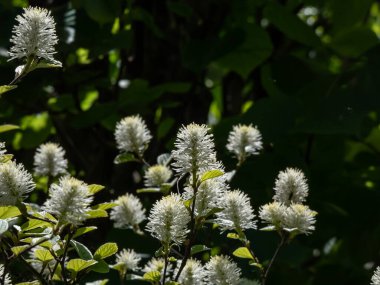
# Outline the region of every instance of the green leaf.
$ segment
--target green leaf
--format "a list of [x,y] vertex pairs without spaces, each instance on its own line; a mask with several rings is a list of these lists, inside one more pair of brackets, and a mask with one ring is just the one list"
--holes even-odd
[[52,228],[53,226],[51,223],[44,221],[34,219],[30,219],[30,220],[21,226],[21,228],[25,231],[29,231],[38,228],[48,228],[48,227]]
[[93,259],[93,256],[91,252],[86,246],[81,243],[74,240],[69,241],[74,248],[78,254],[80,258],[84,259],[85,260],[89,260]]
[[17,88],[17,85],[2,85],[4,86],[0,86],[0,95],[1,95],[7,92],[16,88]]
[[75,259],[71,259],[67,264],[67,269],[73,272],[79,272],[97,263],[97,261],[95,260],[91,260]]
[[73,236],[73,238],[75,238],[82,235],[97,229],[97,227],[95,226],[91,226],[87,227],[83,227],[78,229]]
[[241,247],[237,249],[233,252],[234,257],[235,256],[241,258],[249,259],[253,260],[254,258],[248,249],[249,248],[243,247]]
[[227,238],[234,239],[240,239],[239,235],[235,233],[228,233],[227,236]]
[[159,282],[161,278],[161,273],[157,271],[150,271],[152,272],[148,272],[143,275],[143,279],[151,282]]
[[161,191],[161,189],[159,188],[144,188],[140,189],[138,189],[137,188],[136,193],[160,193]]
[[92,184],[88,186],[88,189],[91,194],[94,194],[104,189],[105,187],[105,186],[94,184]]
[[6,163],[12,160],[13,156],[12,154],[3,154],[0,158],[0,163]]
[[53,255],[51,254],[49,250],[45,249],[36,249],[34,253],[35,257],[43,262],[48,262],[54,259]]
[[167,164],[171,161],[172,157],[170,153],[164,153],[160,155],[157,158],[157,164],[164,165],[164,166],[169,165]]
[[191,255],[194,255],[198,253],[210,250],[210,248],[209,248],[204,245],[195,245],[191,247]]
[[166,284],[164,285],[182,285],[180,283],[173,281],[169,281],[164,283]]
[[58,63],[51,63],[44,60],[43,60],[39,62],[37,62],[39,63],[35,65],[31,71],[35,69],[46,68],[62,68],[62,64]]
[[95,251],[94,258],[98,260],[99,259],[104,259],[115,254],[118,250],[118,247],[116,243],[107,243],[102,245]]
[[124,153],[117,155],[114,160],[114,163],[117,164],[125,163],[133,161],[137,161],[137,160],[134,155],[135,154],[129,153]]
[[24,245],[22,246],[16,246],[11,248],[12,252],[17,256],[20,254],[24,252],[24,250],[28,248],[30,246],[28,245]]
[[110,269],[108,264],[103,260],[99,259],[101,260],[97,260],[98,262],[98,263],[90,267],[90,271],[91,270],[95,272],[101,273],[105,274],[103,273],[108,273]]
[[87,213],[88,216],[87,219],[91,219],[100,218],[108,217],[108,213],[104,210],[98,209],[92,209],[94,210],[89,210]]
[[111,202],[105,202],[107,203],[103,203],[93,206],[92,209],[94,209],[107,210],[112,208],[118,205],[117,203]]
[[273,48],[270,38],[267,32],[262,28],[256,25],[250,24],[245,30],[245,40],[236,48],[232,51],[228,53],[217,61],[220,65],[224,67],[232,70],[240,74],[244,79],[248,76],[251,71],[261,64],[272,54]]
[[358,57],[371,48],[375,46],[379,43],[378,39],[376,35],[370,28],[364,27],[355,27],[351,29],[338,34],[333,38],[330,47],[335,51],[340,54],[344,56],[353,57]]
[[10,131],[19,129],[20,127],[16,125],[6,124],[2,125],[0,125],[0,133],[2,133]]
[[264,268],[263,267],[260,263],[257,263],[252,260],[250,262],[249,260],[249,265],[259,268],[260,270]]
[[275,231],[276,229],[276,227],[272,225],[268,226],[265,227],[260,229],[262,231]]
[[0,219],[0,236],[5,232],[7,231],[9,226],[7,221],[6,220]]
[[169,193],[171,188],[172,188],[172,184],[170,183],[162,183],[160,186],[160,192],[161,192],[166,195],[167,194]]
[[4,219],[16,217],[20,215],[21,215],[21,213],[19,209],[15,206],[0,206],[0,219]]
[[223,175],[224,173],[224,172],[218,169],[214,169],[216,170],[211,170],[204,173],[201,178],[201,182],[203,182],[209,179],[212,179]]
[[276,28],[282,32],[291,39],[306,45],[313,47],[320,45],[320,40],[314,32],[312,28],[310,27],[304,22],[294,13],[286,7],[281,5],[276,2],[272,2],[268,4],[264,10],[264,15]]

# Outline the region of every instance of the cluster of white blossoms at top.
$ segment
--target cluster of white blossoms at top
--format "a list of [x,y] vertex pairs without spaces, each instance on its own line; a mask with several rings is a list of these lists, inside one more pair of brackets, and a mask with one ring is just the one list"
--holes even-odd
[[222,211],[216,213],[216,223],[220,226],[222,231],[229,230],[237,230],[239,231],[249,229],[255,229],[256,227],[255,215],[253,213],[253,209],[250,203],[249,197],[244,193],[239,190],[234,190],[225,192],[221,201],[221,205]]
[[56,52],[54,47],[58,42],[55,29],[55,22],[49,11],[43,8],[35,7],[24,8],[24,13],[15,17],[18,24],[14,26],[11,41],[13,44],[9,51],[10,59],[35,57],[44,59],[52,63],[60,65],[60,62],[56,61],[53,56]]
[[118,149],[122,152],[127,152],[136,154],[141,157],[147,148],[152,137],[150,132],[147,127],[144,121],[141,117],[137,115],[138,116],[129,116],[124,118],[116,124],[115,137]]
[[139,264],[141,260],[141,257],[132,249],[124,249],[117,254],[116,255],[116,264],[120,267],[123,272],[131,271],[135,271],[139,269]]
[[273,198],[276,201],[284,204],[288,206],[292,203],[304,203],[308,195],[309,190],[308,186],[307,181],[303,172],[298,169],[288,168],[284,171],[280,171],[276,180],[274,190],[275,190],[275,194]]
[[55,143],[45,143],[38,147],[34,156],[34,169],[36,174],[40,176],[48,176],[55,177],[67,173],[67,167],[68,163],[65,157],[65,152],[62,147]]
[[122,196],[121,196],[115,201],[117,206],[112,209],[110,215],[110,219],[114,221],[115,228],[136,228],[140,223],[146,219],[145,211],[139,198],[132,194],[128,193]]
[[218,168],[219,164],[217,163],[214,143],[212,134],[208,134],[210,129],[206,125],[191,124],[182,127],[177,135],[177,138],[175,142],[175,150],[171,151],[174,161],[172,164],[177,173],[181,174],[195,174],[204,169],[213,169]]
[[241,276],[241,271],[237,264],[231,260],[228,256],[213,256],[210,260],[205,266],[205,284],[214,285],[222,285],[226,284],[231,285],[235,285],[239,284]]
[[64,224],[68,223],[77,226],[83,223],[84,220],[88,217],[87,213],[90,209],[89,206],[93,200],[92,194],[90,193],[88,185],[81,181],[72,177],[67,176],[60,179],[58,184],[51,184],[49,191],[49,197],[42,208],[50,214],[56,215],[60,222]]
[[281,171],[276,180],[274,189],[275,191],[274,202],[265,205],[260,208],[260,218],[272,228],[278,230],[285,230],[291,232],[303,234],[308,234],[315,230],[315,217],[317,213],[309,209],[307,205],[302,204],[308,195],[308,185],[304,174],[299,169],[287,168],[285,171]]
[[[204,282],[205,276],[206,278],[206,273],[203,266],[200,261],[192,258],[188,259],[178,279],[179,283],[182,285],[200,285],[207,284]],[[178,272],[178,267],[174,272],[174,276],[176,276]]]
[[262,138],[260,131],[255,127],[251,125],[242,125],[238,124],[240,125],[233,126],[233,130],[229,133],[228,142],[226,146],[228,150],[234,154],[238,158],[241,163],[249,156],[258,154],[263,147]]
[[149,167],[145,173],[144,178],[144,183],[146,187],[158,187],[162,185],[163,183],[167,183],[171,177],[172,175],[172,171],[167,166],[158,164],[153,166]]
[[[163,258],[156,258],[154,257],[147,262],[142,270],[142,271],[146,273],[156,271],[161,273],[162,275],[164,270],[165,264],[165,259]],[[167,267],[167,270],[168,272],[172,270],[172,264],[169,263]]]
[[[228,188],[224,180],[218,177],[219,178],[211,179],[207,180],[200,184],[197,190],[197,194],[195,202],[195,208],[194,212],[197,217],[205,217],[215,208],[221,207],[222,196]],[[194,190],[192,186],[188,185],[185,188],[182,196],[184,200],[191,200],[194,196]]]
[[371,279],[371,285],[380,285],[380,267],[377,267]]
[[156,202],[150,212],[148,219],[149,221],[145,229],[152,234],[151,235],[161,241],[162,244],[167,246],[172,243],[181,244],[185,239],[188,232],[187,225],[190,221],[190,216],[185,206],[182,201],[181,197],[177,194],[171,194],[171,195],[164,197],[160,200]]
[[17,202],[20,202],[25,199],[30,192],[34,190],[35,184],[30,173],[25,170],[24,166],[13,161],[8,161],[10,162],[0,164],[0,205],[16,205]]

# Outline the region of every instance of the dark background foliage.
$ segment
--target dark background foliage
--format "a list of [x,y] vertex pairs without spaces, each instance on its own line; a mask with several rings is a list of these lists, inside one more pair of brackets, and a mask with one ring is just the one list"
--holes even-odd
[[[269,284],[351,285],[368,284],[373,270],[371,266],[380,264],[379,188],[380,134],[379,124],[380,56],[380,3],[369,0],[209,0],[205,1],[131,0],[0,0],[0,78],[3,85],[12,80],[17,62],[7,62],[6,53],[15,16],[28,4],[50,8],[56,20],[60,41],[56,58],[63,62],[63,69],[34,71],[23,80],[17,89],[3,95],[0,101],[0,122],[19,125],[20,129],[0,135],[9,150],[31,170],[35,147],[48,140],[59,142],[66,150],[72,172],[87,182],[106,185],[108,190],[99,195],[98,200],[110,200],[128,191],[133,193],[142,183],[134,180],[140,168],[137,164],[114,165],[113,160],[117,153],[113,133],[116,122],[126,115],[141,114],[155,136],[147,153],[148,160],[153,162],[156,155],[170,150],[179,126],[192,122],[212,124],[220,156],[229,170],[234,167],[234,161],[225,150],[226,139],[233,123],[253,123],[261,130],[265,145],[263,153],[249,160],[239,171],[231,184],[249,193],[256,209],[271,199],[274,180],[278,172],[288,166],[297,167],[305,171],[310,183],[310,207],[319,212],[316,232],[308,237],[300,237],[283,251],[273,269]],[[97,223],[100,230],[88,236],[87,241],[93,249],[99,241],[116,240],[121,247],[134,247],[140,252],[150,253],[158,247],[157,242],[148,237],[139,238],[127,230],[113,230],[110,223],[104,220]],[[248,234],[258,255],[263,260],[270,258],[277,241],[274,233],[256,232]],[[221,238],[215,229],[212,233],[218,241],[210,244],[206,232],[200,239],[215,251],[231,253],[238,244]],[[147,206],[158,197],[142,195]],[[44,192],[40,191],[30,198],[35,201],[44,197]],[[245,267],[248,277],[255,277],[254,273]]]

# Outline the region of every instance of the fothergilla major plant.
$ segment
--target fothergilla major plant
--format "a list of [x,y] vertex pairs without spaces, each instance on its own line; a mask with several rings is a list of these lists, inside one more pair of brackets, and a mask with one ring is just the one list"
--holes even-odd
[[[309,190],[306,176],[300,169],[288,168],[280,172],[274,182],[273,201],[261,206],[242,189],[232,189],[230,183],[244,162],[263,151],[264,142],[257,126],[240,124],[233,127],[226,141],[226,148],[236,160],[236,167],[228,170],[218,158],[211,128],[207,125],[193,123],[180,127],[172,151],[152,158],[146,155],[153,137],[141,115],[132,115],[124,118],[115,125],[115,147],[121,152],[114,160],[115,164],[133,162],[140,163],[144,188],[136,189],[136,193],[125,193],[112,201],[95,202],[98,192],[110,190],[103,186],[80,180],[80,174],[70,169],[70,163],[63,148],[57,143],[47,142],[36,149],[33,168],[29,170],[15,157],[7,153],[5,144],[0,143],[0,245],[1,251],[0,284],[79,284],[91,273],[103,274],[105,278],[86,284],[106,284],[110,270],[117,271],[121,285],[131,280],[159,285],[240,284],[266,284],[271,268],[282,248],[290,243],[299,235],[310,235],[315,230],[316,214],[306,203]],[[55,21],[48,10],[30,6],[19,16],[11,39],[10,60],[24,60],[23,64],[16,69],[16,77],[7,88],[11,89],[27,74],[37,68],[60,67],[61,63],[53,58],[58,40],[55,30]],[[110,218],[115,228],[125,230],[125,240],[131,234],[151,236],[159,245],[154,252],[138,252],[133,248],[121,248],[114,242],[101,243],[94,251],[86,246],[86,234],[99,229],[94,224],[94,219]],[[249,238],[248,231],[270,231],[279,236],[277,248],[269,260],[262,259],[253,245],[255,241]],[[228,252],[212,251],[212,242],[200,236],[204,229],[220,231],[220,237],[232,241],[234,248]],[[47,197],[37,203],[30,203],[28,199],[42,185]],[[141,201],[149,194],[154,194],[155,202],[148,206]],[[247,271],[239,267],[245,262],[249,265],[251,281],[244,275]],[[15,273],[20,266],[29,274],[21,276]],[[378,284],[378,269],[372,279],[372,284]]]

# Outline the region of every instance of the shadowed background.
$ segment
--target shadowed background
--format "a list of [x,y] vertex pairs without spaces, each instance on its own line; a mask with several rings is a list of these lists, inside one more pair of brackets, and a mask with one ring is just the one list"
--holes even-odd
[[[35,147],[48,140],[60,143],[66,151],[72,173],[87,182],[105,185],[108,190],[99,194],[98,200],[111,200],[126,192],[133,192],[142,185],[135,179],[141,171],[138,164],[113,165],[113,160],[117,153],[113,134],[116,122],[125,116],[139,113],[145,120],[154,136],[146,155],[151,163],[159,153],[170,152],[178,127],[191,122],[212,124],[220,160],[231,170],[235,162],[225,149],[228,133],[234,123],[254,123],[262,132],[265,148],[261,155],[249,159],[239,171],[231,185],[250,194],[255,209],[271,200],[275,176],[287,166],[302,168],[308,178],[310,186],[309,206],[318,212],[316,232],[308,237],[300,237],[283,251],[274,267],[268,284],[348,285],[369,284],[374,265],[380,264],[380,225],[379,221],[380,143],[379,113],[380,67],[380,5],[378,1],[362,0],[239,0],[177,1],[159,0],[56,0],[44,1],[0,0],[0,84],[7,84],[13,79],[15,67],[21,62],[7,62],[7,52],[14,19],[28,4],[49,8],[57,22],[59,41],[56,58],[63,62],[63,69],[34,71],[23,80],[17,89],[3,95],[0,101],[0,123],[18,124],[21,129],[1,134],[0,139],[6,141],[8,150],[31,171]],[[141,238],[126,230],[113,230],[110,222],[104,220],[97,223],[100,230],[88,235],[87,241],[93,250],[99,242],[107,240],[117,241],[120,247],[134,247],[139,252],[152,253],[159,244],[148,236]],[[262,260],[269,258],[278,240],[274,233],[249,232],[254,249]],[[201,241],[219,251],[230,254],[237,246],[234,241],[226,241],[215,229],[211,234],[217,241],[210,244],[210,233],[201,234]],[[141,195],[145,205],[149,205],[160,196]],[[46,194],[41,190],[31,197],[32,201],[44,200]],[[255,274],[241,261],[247,277],[254,278]]]

